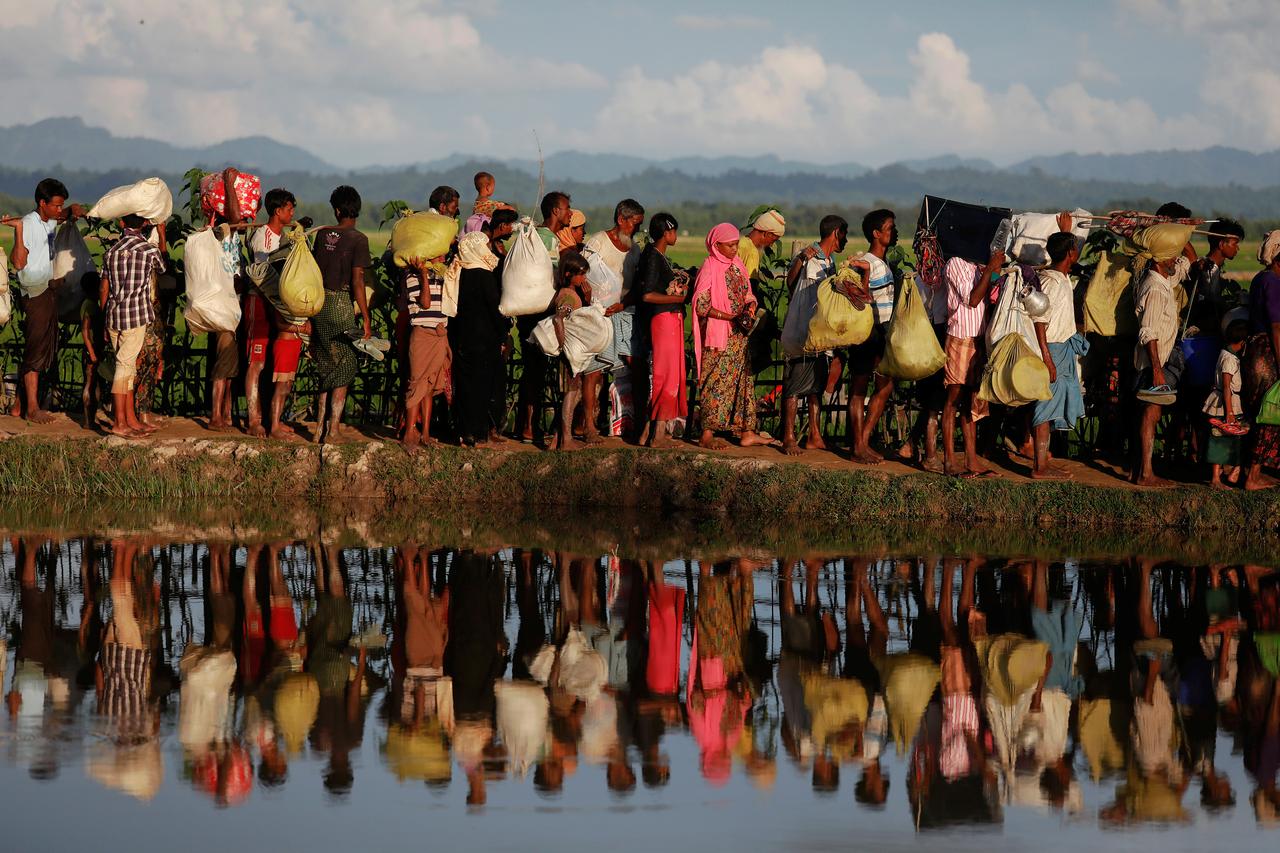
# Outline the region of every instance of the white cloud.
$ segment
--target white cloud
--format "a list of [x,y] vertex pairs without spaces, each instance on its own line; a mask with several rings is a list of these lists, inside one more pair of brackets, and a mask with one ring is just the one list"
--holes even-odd
[[1072,150],[1131,151],[1154,147],[1194,147],[1220,141],[1218,130],[1189,114],[1164,117],[1139,98],[1116,100],[1094,96],[1081,82],[1068,82],[1039,97],[1023,84],[1013,83],[1002,89],[985,87],[974,79],[970,57],[947,34],[927,33],[920,36],[909,58],[909,78],[904,94],[877,90],[853,67],[829,60],[810,46],[767,47],[740,66],[708,61],[672,77],[653,77],[637,67],[625,71],[612,99],[600,110],[593,125],[573,138],[573,144],[601,150],[734,153],[784,152],[789,156],[877,163],[942,152],[1010,160],[1031,154]]
[[687,14],[676,16],[674,21],[677,26],[683,29],[695,31],[756,30],[765,29],[771,27],[771,22],[765,18],[739,14],[715,16]]

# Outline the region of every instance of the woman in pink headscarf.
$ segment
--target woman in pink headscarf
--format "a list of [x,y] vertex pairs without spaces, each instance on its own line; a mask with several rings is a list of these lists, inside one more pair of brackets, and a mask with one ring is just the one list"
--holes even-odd
[[722,223],[711,230],[706,240],[709,256],[699,270],[694,289],[693,302],[696,316],[693,326],[694,348],[699,380],[699,395],[702,431],[700,445],[711,450],[726,447],[724,441],[715,437],[715,432],[731,432],[737,435],[742,446],[765,445],[769,440],[756,433],[756,403],[747,350],[747,341],[757,308],[745,268],[737,255],[739,231],[732,223]]

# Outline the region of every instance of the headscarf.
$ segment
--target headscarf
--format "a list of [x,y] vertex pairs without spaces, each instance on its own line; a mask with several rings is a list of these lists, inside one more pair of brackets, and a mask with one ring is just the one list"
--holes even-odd
[[[727,257],[720,253],[716,247],[718,243],[737,242],[739,235],[738,228],[731,223],[721,223],[711,230],[706,239],[708,257],[700,267],[694,287],[693,298],[695,305],[702,292],[708,292],[712,309],[728,313],[731,309],[726,280],[729,269],[736,266],[745,279],[746,271],[740,259]],[[731,321],[708,317],[704,319],[696,316],[693,325],[695,361],[700,378],[702,352],[703,348],[722,349],[727,345],[730,332]],[[705,340],[702,328],[705,322]]]
[[559,240],[559,247],[560,251],[576,248],[578,245],[573,233],[573,229],[586,224],[586,218],[584,213],[577,209],[570,209],[569,224],[555,233]]
[[1280,253],[1280,230],[1273,230],[1266,234],[1259,248],[1257,257],[1260,264],[1265,267],[1270,266]]
[[489,237],[482,232],[476,231],[464,235],[458,242],[458,258],[461,263],[461,269],[485,269],[491,271],[495,269],[498,264],[498,257],[491,251]]
[[756,217],[750,224],[751,229],[775,235],[780,239],[785,235],[786,221],[780,212],[774,209],[768,209]]

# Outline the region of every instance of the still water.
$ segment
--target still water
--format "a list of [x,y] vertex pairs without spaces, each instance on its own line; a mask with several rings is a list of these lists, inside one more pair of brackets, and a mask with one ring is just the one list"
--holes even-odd
[[1277,576],[1260,566],[1191,565],[1137,558],[1100,560],[879,549],[858,554],[642,551],[526,547],[454,548],[438,542],[349,548],[329,539],[164,541],[152,535],[59,538],[10,530],[0,550],[0,593],[6,709],[0,727],[0,850],[364,850],[448,844],[473,849],[798,849],[942,847],[952,850],[1210,849],[1275,850],[1280,843],[1280,708]]

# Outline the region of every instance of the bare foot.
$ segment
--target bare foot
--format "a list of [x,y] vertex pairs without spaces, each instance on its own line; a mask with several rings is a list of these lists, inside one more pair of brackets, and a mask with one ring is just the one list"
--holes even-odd
[[1230,487],[1224,481],[1216,477],[1212,477],[1208,484],[1212,489],[1221,490],[1226,490]]
[[908,462],[912,461],[914,457],[914,446],[909,442],[902,445],[898,450],[896,455],[900,460]]
[[587,445],[597,445],[602,443],[606,440],[596,431],[587,432],[583,437],[583,442]]
[[708,450],[724,450],[730,445],[724,440],[715,436],[710,437],[704,436],[699,442],[699,446]]
[[943,465],[942,460],[936,455],[925,457],[921,464],[923,469],[928,472],[939,473],[943,473]]
[[37,424],[47,424],[51,423],[55,420],[55,416],[51,413],[42,409],[38,409],[29,413],[26,419],[32,423]]
[[421,436],[417,429],[410,428],[406,430],[402,442],[403,446],[411,453],[417,449],[421,443]]
[[122,426],[112,426],[106,433],[128,439],[134,439],[140,437],[139,433],[128,427]]
[[816,434],[810,434],[803,444],[804,449],[809,450],[826,450],[827,446],[821,436]]
[[869,448],[864,448],[860,450],[855,450],[852,457],[853,461],[867,465],[877,465],[883,462],[883,457]]
[[556,445],[556,450],[567,451],[579,450],[585,447],[583,443],[573,438],[567,438],[562,435]]
[[298,441],[303,439],[303,436],[292,426],[288,424],[282,423],[270,432],[271,438],[289,441]]
[[1042,471],[1033,470],[1030,476],[1032,479],[1043,480],[1068,480],[1072,479],[1071,474],[1064,468],[1060,466],[1049,465]]
[[675,442],[666,432],[656,431],[649,437],[646,446],[655,449],[666,449],[675,446]]
[[250,423],[248,430],[248,434],[254,437],[263,438],[267,437],[267,431],[260,422],[258,423]]
[[324,432],[324,421],[319,421],[312,427],[311,442],[317,444],[322,443]]
[[1272,488],[1280,484],[1280,482],[1268,475],[1260,473],[1255,477],[1246,477],[1244,485],[1244,489],[1248,491],[1262,490]]
[[792,456],[798,456],[802,455],[803,451],[797,442],[793,440],[785,440],[782,445],[782,451],[785,455]]
[[207,428],[211,431],[218,432],[228,432],[232,429],[231,424],[220,420],[210,419],[207,424]]
[[506,439],[499,430],[494,429],[489,432],[486,443],[498,445],[506,442]]
[[764,446],[771,443],[771,439],[754,432],[743,432],[739,439],[739,445],[743,447]]
[[1140,477],[1135,481],[1136,485],[1147,487],[1156,487],[1154,488],[1174,486],[1173,482],[1164,478],[1153,475],[1146,477]]

